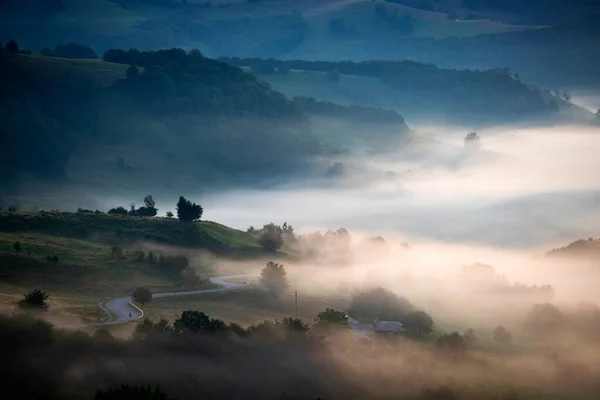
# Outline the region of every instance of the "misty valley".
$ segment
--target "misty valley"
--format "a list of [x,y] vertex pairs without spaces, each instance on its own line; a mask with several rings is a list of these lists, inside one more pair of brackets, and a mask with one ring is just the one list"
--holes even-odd
[[600,184],[594,173],[600,169],[600,147],[599,6],[596,1],[394,0],[7,0],[0,4],[0,330],[0,396],[4,399],[142,400],[231,399],[584,400],[600,398]]

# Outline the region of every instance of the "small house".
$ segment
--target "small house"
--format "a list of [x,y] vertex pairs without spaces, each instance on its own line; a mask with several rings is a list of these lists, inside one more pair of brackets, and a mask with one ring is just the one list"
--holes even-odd
[[373,329],[375,334],[390,336],[398,336],[402,334],[405,330],[402,323],[398,321],[377,321]]

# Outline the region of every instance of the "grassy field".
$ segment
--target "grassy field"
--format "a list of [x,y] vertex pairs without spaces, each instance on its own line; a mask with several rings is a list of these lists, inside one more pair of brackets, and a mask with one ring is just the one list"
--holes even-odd
[[[29,213],[13,212],[0,212],[0,232],[21,233],[34,233],[106,244],[110,245],[146,241],[167,245],[182,246],[197,249],[202,249],[229,256],[239,256],[261,255],[261,250],[255,237],[247,233],[208,221],[190,224],[182,224],[177,219],[132,217],[128,216],[88,213],[50,212]],[[80,247],[88,244],[79,243]]]
[[[129,294],[135,287],[146,286],[157,292],[185,289],[182,275],[168,271],[156,264],[140,263],[131,258],[115,259],[111,253],[111,246],[116,244],[130,250],[142,249],[160,254],[186,254],[191,257],[193,267],[204,280],[214,273],[208,264],[194,257],[198,249],[208,250],[235,258],[257,255],[261,253],[254,236],[227,227],[213,222],[204,222],[186,225],[166,218],[151,219],[116,216],[75,213],[33,213],[1,212],[0,217],[0,307],[9,308],[20,299],[22,294],[35,288],[39,288],[51,294],[51,308],[61,314],[72,315],[92,320],[104,315],[96,305],[100,301]],[[204,281],[193,288],[213,288],[210,282]],[[14,247],[15,242],[20,242],[21,250],[17,253]],[[58,262],[51,261],[54,256],[58,257]],[[179,246],[166,248],[167,244]]]
[[[146,315],[152,318],[164,317],[172,321],[180,315],[183,310],[198,310],[228,322],[236,322],[246,326],[268,319],[279,319],[290,316],[295,315],[295,295],[293,290],[288,291],[277,298],[264,291],[257,286],[252,284],[247,288],[225,292],[220,292],[197,295],[157,299],[147,305],[145,309]],[[329,307],[345,311],[348,307],[348,298],[321,296],[305,296],[301,291],[298,295],[298,316],[306,322],[312,322],[318,313]]]
[[127,65],[105,62],[101,60],[77,59],[69,59],[31,55],[20,56],[25,64],[34,69],[42,69],[47,73],[59,75],[60,74],[68,73],[75,77],[84,77],[87,79],[92,79],[97,85],[110,85],[118,79],[126,76]]

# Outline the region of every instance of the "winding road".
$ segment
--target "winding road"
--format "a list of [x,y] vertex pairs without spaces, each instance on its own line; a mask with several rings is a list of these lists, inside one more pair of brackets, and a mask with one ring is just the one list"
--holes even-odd
[[[127,296],[106,301],[97,305],[105,312],[108,317],[107,321],[96,323],[92,325],[103,325],[123,323],[139,319],[143,316],[143,312],[140,308],[133,304],[131,296]],[[238,278],[248,277],[248,275],[236,275],[232,276],[222,276],[210,278],[211,283],[221,286],[219,288],[211,289],[206,289],[172,292],[157,293],[153,294],[152,299],[176,296],[182,296],[225,291],[242,288],[248,285],[247,281],[241,282],[228,282],[227,280]]]

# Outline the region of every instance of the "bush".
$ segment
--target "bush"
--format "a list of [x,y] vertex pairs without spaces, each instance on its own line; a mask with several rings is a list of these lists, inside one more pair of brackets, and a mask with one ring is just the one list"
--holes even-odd
[[34,289],[34,290],[26,294],[24,294],[24,298],[18,303],[19,308],[31,308],[45,310],[49,308],[48,300],[50,296],[45,292],[38,289]]
[[287,279],[287,274],[283,264],[276,263],[271,261],[269,261],[266,265],[261,271],[260,282],[263,287],[273,293],[279,294],[285,291],[289,286]]
[[115,208],[113,208],[108,211],[108,214],[121,215],[128,215],[128,210],[121,206]]

